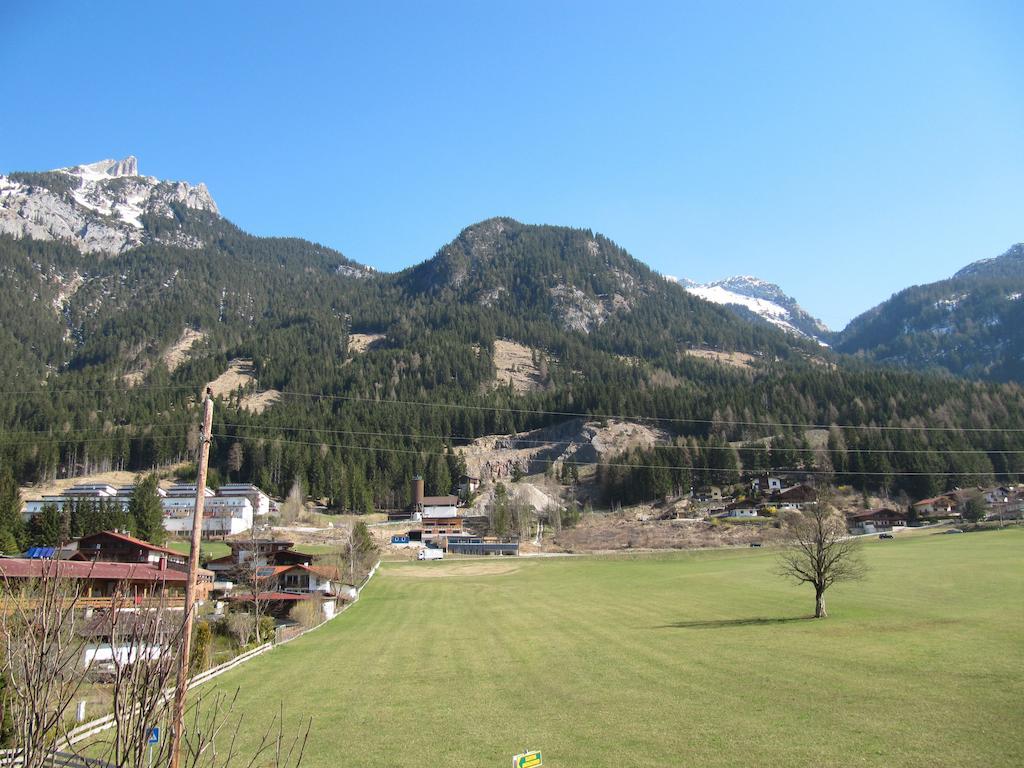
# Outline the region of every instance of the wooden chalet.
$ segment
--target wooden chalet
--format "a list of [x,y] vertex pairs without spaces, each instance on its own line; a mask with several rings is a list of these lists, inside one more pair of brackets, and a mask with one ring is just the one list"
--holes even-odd
[[161,547],[118,531],[104,531],[79,538],[74,552],[68,559],[75,560],[132,563],[147,563],[158,564],[162,559],[174,566],[187,567],[187,556],[167,548]]
[[769,502],[779,507],[802,509],[806,506],[817,504],[817,490],[807,485],[799,484],[784,489],[775,493],[771,494]]
[[847,513],[846,517],[848,526],[853,533],[871,533],[889,531],[895,528],[905,527],[907,523],[906,514],[890,508],[878,508]]
[[[133,562],[31,559],[25,558],[1,558],[0,563],[0,580],[13,587],[46,578],[66,580],[81,592],[75,603],[85,608],[182,607],[188,577],[187,570],[169,567],[166,559],[162,558],[157,562]],[[196,600],[205,600],[213,583],[213,572],[200,568]]]

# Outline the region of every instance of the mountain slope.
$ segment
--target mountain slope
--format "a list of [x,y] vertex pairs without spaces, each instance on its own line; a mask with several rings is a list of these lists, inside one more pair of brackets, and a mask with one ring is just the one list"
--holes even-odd
[[552,226],[525,225],[508,218],[495,218],[468,227],[431,259],[394,276],[394,284],[412,300],[428,297],[435,301],[475,308],[499,321],[498,335],[539,337],[545,347],[565,334],[586,340],[586,345],[621,355],[672,357],[689,348],[704,347],[784,358],[816,352],[812,346],[769,327],[754,327],[725,310],[693,297],[680,286],[667,281],[610,240],[591,231]]
[[[462,471],[451,449],[484,435],[509,434],[554,425],[577,413],[654,417],[677,440],[666,462],[710,468],[730,441],[769,439],[799,446],[803,437],[775,424],[881,424],[1024,427],[1024,396],[1019,389],[883,369],[837,357],[814,342],[763,323],[754,324],[662,278],[609,239],[586,230],[491,219],[468,227],[431,259],[394,275],[374,273],[330,249],[299,239],[252,237],[212,211],[178,203],[140,215],[143,243],[119,252],[84,250],[83,240],[27,230],[0,236],[0,358],[7,396],[0,399],[0,459],[24,482],[113,468],[143,469],[189,457],[194,436],[196,394],[227,371],[246,371],[226,385],[216,411],[213,466],[227,472],[226,456],[236,442],[245,456],[231,479],[253,481],[283,495],[295,481],[339,508],[363,510],[407,496],[409,478],[417,472],[428,476],[428,491],[447,492],[444,480]],[[854,431],[844,436],[851,455],[840,466],[872,467],[871,483],[883,483],[919,453],[885,455],[889,448],[955,449],[956,466],[1011,473],[1017,435],[906,436]],[[499,353],[511,349],[529,366],[530,386],[517,388],[498,372]],[[242,405],[257,389],[281,393],[259,414]],[[57,195],[67,173],[46,176]],[[185,342],[189,352],[169,362],[168,352]],[[95,172],[107,176],[133,169],[107,166]]]
[[837,351],[866,356],[874,360],[917,368],[937,368],[959,375],[1003,381],[1024,379],[1024,245],[1019,243],[1000,256],[972,263],[947,280],[908,288],[853,320],[839,335],[836,344]]

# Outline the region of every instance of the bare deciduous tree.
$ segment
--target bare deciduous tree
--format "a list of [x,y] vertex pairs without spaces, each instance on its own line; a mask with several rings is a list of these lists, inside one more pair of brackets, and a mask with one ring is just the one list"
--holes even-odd
[[[269,566],[265,554],[261,556],[261,541],[257,527],[253,525],[249,530],[248,545],[248,557],[237,565],[234,575],[237,581],[250,591],[251,599],[247,599],[246,604],[251,606],[252,621],[251,626],[255,640],[259,642],[260,623],[267,610],[267,601],[261,597],[271,583],[273,568]],[[239,640],[242,645],[247,645],[252,639],[251,635]]]
[[[109,684],[112,696],[110,728],[81,743],[91,762],[123,768],[165,767],[170,763],[169,738],[151,748],[147,741],[152,728],[169,726],[177,655],[182,650],[183,612],[160,605],[123,610],[129,590],[117,590],[107,606],[89,617],[79,588],[71,581],[59,579],[55,569],[28,583],[14,585],[6,580],[0,599],[0,641],[3,645],[0,663],[13,693],[3,701],[14,723],[12,763],[27,768],[41,768],[52,763],[57,752],[78,754],[78,747],[68,738],[72,704],[88,683],[98,678]],[[292,736],[285,735],[284,712],[274,716],[252,751],[238,747],[244,717],[233,717],[235,697],[215,691],[193,695],[186,711],[186,728],[180,765],[186,768],[218,768],[266,766],[298,768],[303,756],[312,720]],[[89,637],[100,638],[98,643],[89,643]]]
[[860,555],[860,542],[848,534],[844,520],[832,506],[818,503],[812,509],[785,514],[783,518],[783,535],[787,546],[780,556],[780,574],[801,583],[807,583],[813,586],[815,591],[815,618],[826,618],[825,591],[836,582],[860,579],[866,571]]
[[72,705],[86,680],[86,670],[82,663],[85,639],[81,636],[73,607],[80,597],[80,588],[58,577],[55,562],[52,568],[44,571],[44,578],[27,583],[4,582],[3,604],[0,608],[0,641],[3,645],[1,673],[5,675],[10,692],[3,704],[10,715],[13,731],[12,737],[22,768],[37,768],[45,763],[70,717]]
[[279,512],[280,519],[284,523],[292,523],[298,521],[305,511],[304,501],[305,495],[301,480],[296,477],[287,497],[281,506]]
[[[112,700],[113,726],[91,745],[91,752],[103,755],[103,762],[118,766],[143,766],[146,762],[149,730],[164,720],[168,704],[167,689],[173,683],[177,669],[176,659],[182,648],[183,612],[169,610],[163,602],[149,609],[126,611],[116,610],[119,596],[112,599],[111,607],[93,618],[90,634],[107,638],[110,660],[104,677],[109,679]],[[162,764],[169,741],[165,739],[153,753],[157,764]],[[104,673],[93,660],[90,665],[97,676]]]
[[509,513],[511,520],[511,527],[517,537],[524,542],[530,538],[533,521],[535,515],[532,507],[521,499],[517,498],[511,501],[509,505]]

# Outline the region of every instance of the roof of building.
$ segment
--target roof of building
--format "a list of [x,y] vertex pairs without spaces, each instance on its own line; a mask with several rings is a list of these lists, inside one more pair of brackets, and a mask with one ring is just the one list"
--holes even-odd
[[223,484],[218,488],[218,494],[235,493],[245,492],[246,493],[256,493],[268,495],[258,487],[252,484],[239,483]]
[[154,638],[165,639],[181,631],[180,615],[162,616],[153,612],[117,611],[108,611],[104,610],[85,622],[78,632],[80,636],[88,638],[106,638],[115,633],[124,642],[151,642]]
[[778,491],[770,496],[774,500],[795,500],[800,501],[805,500],[809,501],[815,499],[817,495],[816,491],[811,487],[801,484],[797,484]]
[[897,517],[904,517],[904,513],[888,508],[878,508],[876,509],[855,511],[846,513],[846,516],[851,519],[865,519],[882,515]]
[[458,502],[458,496],[449,495],[447,496],[427,496],[423,498],[421,503],[424,507],[429,506],[455,506]]
[[[190,495],[195,496],[197,492],[197,485],[194,483],[190,484],[180,483],[171,486],[167,491],[168,495],[173,497]],[[215,495],[214,491],[208,487],[204,487],[204,497],[211,497]]]
[[[188,578],[188,572],[172,568],[161,569],[156,563],[127,563],[103,561],[47,560],[17,558],[0,559],[0,576],[7,578],[34,578],[51,577],[71,579],[88,579],[97,580],[162,582],[185,583]],[[213,572],[199,568],[199,575],[213,578]]]
[[297,570],[305,571],[328,579],[335,580],[339,579],[338,569],[330,566],[312,566],[304,564],[291,564],[287,565],[279,565],[275,566],[271,565],[260,566],[257,570],[257,577],[261,579],[269,578],[280,575],[288,571]]
[[247,535],[245,538],[237,539],[225,542],[233,549],[243,549],[247,547],[251,549],[254,544],[257,549],[262,549],[270,547],[279,547],[283,549],[289,549],[293,547],[295,543],[291,541],[274,539],[252,539]]
[[737,502],[731,503],[726,506],[726,510],[730,511],[738,509],[756,509],[761,505],[756,501],[739,501]]
[[939,503],[951,503],[952,499],[947,495],[940,496],[924,499],[914,503],[914,506],[924,506]]
[[258,600],[267,602],[278,601],[298,601],[311,599],[314,597],[324,596],[323,593],[295,593],[285,592],[269,591],[259,593],[254,597],[252,593],[238,593],[230,595],[226,598],[228,601],[247,602],[252,602]]
[[333,566],[312,566],[300,564],[291,567],[304,570],[326,579],[334,581],[340,580],[340,573],[338,568]]
[[290,569],[292,566],[261,565],[256,568],[255,577],[261,579],[267,579],[278,575]]
[[186,557],[182,553],[166,548],[158,546],[132,536],[115,531],[104,531],[84,536],[79,539],[79,551],[81,551],[81,542],[102,536],[107,536],[141,548],[150,551],[179,558]]
[[56,547],[40,547],[30,547],[24,554],[24,558],[29,559],[52,559],[56,551]]

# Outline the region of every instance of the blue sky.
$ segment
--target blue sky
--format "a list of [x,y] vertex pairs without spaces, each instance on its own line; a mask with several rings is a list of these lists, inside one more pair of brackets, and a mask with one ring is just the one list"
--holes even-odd
[[252,233],[302,236],[331,246],[377,269],[394,270],[425,260],[466,225],[494,215],[595,229],[663,273],[707,281],[738,273],[772,279],[834,328],[907,285],[943,278],[970,261],[999,254],[1024,238],[1024,6],[1017,2],[573,3],[567,2],[439,3],[6,3],[1,8],[0,171],[45,169],[135,153],[149,176],[206,182],[225,215]]

